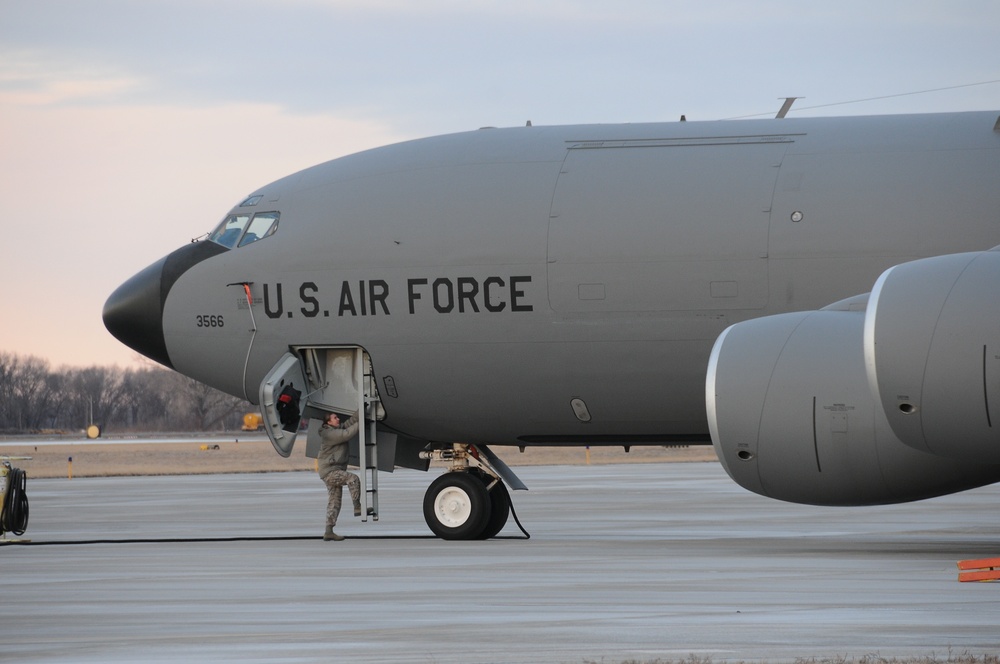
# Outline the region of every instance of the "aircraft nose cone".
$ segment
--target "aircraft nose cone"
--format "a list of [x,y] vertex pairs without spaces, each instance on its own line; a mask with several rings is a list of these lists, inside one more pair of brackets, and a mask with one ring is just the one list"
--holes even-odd
[[165,344],[162,316],[164,294],[163,289],[163,270],[166,259],[161,259],[135,275],[116,289],[106,302],[103,311],[103,320],[108,331],[125,345],[169,368],[173,368]]

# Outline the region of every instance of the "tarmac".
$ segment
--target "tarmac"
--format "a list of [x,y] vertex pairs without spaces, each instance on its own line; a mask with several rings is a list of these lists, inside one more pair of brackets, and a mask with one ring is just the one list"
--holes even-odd
[[517,515],[531,537],[526,540],[512,518],[497,540],[453,543],[431,537],[420,511],[424,490],[434,475],[404,470],[380,475],[380,520],[363,523],[344,510],[337,530],[349,538],[343,542],[322,542],[325,486],[310,472],[27,480],[30,543],[0,545],[0,660],[31,662],[603,662],[699,659],[714,662],[878,657],[882,659],[1000,654],[1000,583],[958,583],[956,561],[1000,555],[1000,485],[908,505],[860,508],[820,508],[779,503],[747,492],[731,482],[717,462],[587,466],[534,466],[515,469],[531,490],[512,494]]

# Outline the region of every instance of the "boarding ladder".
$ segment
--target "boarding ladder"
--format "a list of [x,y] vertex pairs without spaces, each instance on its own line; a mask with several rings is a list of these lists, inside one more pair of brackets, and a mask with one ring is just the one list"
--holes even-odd
[[356,384],[362,387],[358,391],[359,399],[358,408],[360,423],[358,430],[358,445],[361,493],[362,521],[367,521],[369,515],[373,521],[378,521],[378,475],[377,430],[377,413],[380,403],[370,359],[362,348],[356,348],[354,366],[356,374]]

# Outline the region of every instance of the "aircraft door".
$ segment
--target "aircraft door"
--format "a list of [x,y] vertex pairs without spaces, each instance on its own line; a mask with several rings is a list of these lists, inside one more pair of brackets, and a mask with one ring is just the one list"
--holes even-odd
[[378,396],[377,384],[374,379],[371,359],[367,352],[357,346],[341,347],[297,347],[298,351],[304,362],[304,374],[310,386],[309,398],[305,408],[305,417],[321,418],[331,411],[345,414],[365,408],[365,419],[380,421],[386,416]]
[[306,372],[310,378],[310,382],[321,388],[312,395],[310,404],[323,410],[347,413],[358,409],[359,397],[362,388],[358,385],[357,354],[356,349],[352,347],[334,347],[330,348],[299,348],[306,362]]
[[300,361],[296,355],[289,352],[284,354],[264,378],[259,389],[259,400],[265,430],[277,453],[283,457],[290,456],[297,434],[308,394],[307,385]]

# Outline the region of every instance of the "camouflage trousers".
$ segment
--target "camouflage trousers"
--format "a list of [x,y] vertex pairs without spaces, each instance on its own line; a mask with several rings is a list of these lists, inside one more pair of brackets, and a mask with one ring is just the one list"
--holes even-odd
[[335,526],[342,506],[342,487],[347,484],[354,506],[360,505],[360,480],[358,476],[345,470],[332,470],[322,477],[327,487],[329,495],[326,522],[328,526]]

